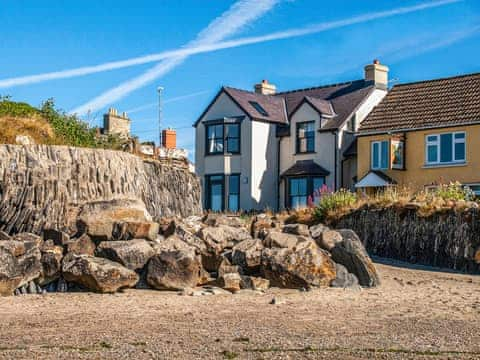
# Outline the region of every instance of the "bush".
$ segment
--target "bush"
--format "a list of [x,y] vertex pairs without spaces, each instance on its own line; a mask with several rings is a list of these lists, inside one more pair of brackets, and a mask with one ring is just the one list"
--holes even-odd
[[333,215],[334,213],[342,211],[353,206],[357,201],[357,195],[345,189],[340,190],[335,192],[329,193],[323,193],[320,199],[318,204],[315,208],[314,213],[315,218],[320,221],[324,221],[328,217]]
[[9,96],[0,96],[0,116],[22,117],[31,118],[40,115],[40,111],[36,108],[26,103],[21,102],[17,102],[11,101]]
[[452,182],[448,184],[443,184],[437,187],[434,192],[434,196],[439,197],[445,201],[456,201],[463,200],[467,201],[472,200],[475,196],[473,192],[467,187],[463,187],[459,182]]

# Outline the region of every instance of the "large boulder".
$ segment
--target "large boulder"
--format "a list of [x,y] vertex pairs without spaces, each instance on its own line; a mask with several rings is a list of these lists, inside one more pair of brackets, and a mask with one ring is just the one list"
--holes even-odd
[[79,232],[88,234],[96,242],[112,240],[112,236],[115,223],[132,221],[133,222],[148,222],[152,221],[151,215],[147,211],[144,203],[138,200],[124,199],[117,199],[109,201],[100,201],[85,204],[80,211],[77,222],[77,227]]
[[245,225],[244,221],[237,216],[228,216],[224,214],[210,213],[205,216],[206,217],[202,220],[207,226],[211,226],[215,227],[216,226],[225,225],[233,227],[244,227]]
[[193,288],[200,282],[201,268],[200,259],[190,251],[178,250],[172,251],[162,251],[151,258],[147,266],[147,283],[153,288],[160,290],[181,290],[187,288]]
[[152,241],[156,239],[159,234],[159,224],[155,222],[147,221],[124,221],[120,222],[114,222],[112,236],[114,240],[148,239]]
[[251,239],[251,237],[247,230],[243,228],[233,227],[225,225],[221,225],[214,227],[206,227],[200,230],[197,235],[204,242],[206,249],[202,253],[202,263],[206,270],[211,271],[216,271],[222,260],[222,253],[233,248],[237,244],[245,240]]
[[67,253],[72,253],[76,255],[87,255],[94,256],[96,247],[95,243],[91,239],[87,234],[82,234],[79,238],[70,240],[67,242],[66,247]]
[[227,273],[218,277],[217,281],[217,285],[222,288],[231,292],[236,292],[240,290],[241,289],[241,285],[242,279],[239,273]]
[[257,238],[264,239],[272,231],[280,231],[283,225],[279,220],[273,219],[270,215],[266,214],[259,214],[253,218],[250,228],[251,233],[252,237]]
[[134,287],[140,278],[134,271],[130,270],[115,262],[102,258],[85,255],[79,255],[69,254],[63,258],[62,268],[63,276],[67,281],[79,284],[93,291],[104,293],[114,293],[120,289]]
[[39,282],[42,285],[46,285],[58,279],[61,275],[61,271],[63,255],[64,250],[62,246],[55,245],[53,240],[48,240],[44,242],[41,248],[41,253],[42,273]]
[[310,234],[308,226],[304,224],[295,223],[293,224],[287,224],[283,227],[282,231],[289,234],[300,235],[308,237],[310,236]]
[[107,241],[100,243],[96,250],[96,255],[119,263],[131,270],[137,270],[143,268],[148,261],[155,253],[154,249],[152,247],[146,240],[140,239],[133,239],[135,240],[123,241]]
[[366,287],[372,287],[380,285],[380,278],[373,263],[357,234],[351,230],[341,230],[335,231],[331,230],[323,233],[322,236],[322,240],[320,243],[323,248],[331,253],[331,257],[335,262],[345,266],[348,271],[357,277],[360,285]]
[[348,271],[343,265],[337,263],[335,264],[336,270],[336,278],[332,281],[331,285],[332,287],[345,288],[355,287],[359,285],[359,283],[357,277],[353,274],[349,272]]
[[256,273],[260,270],[261,261],[262,257],[262,252],[264,248],[262,241],[258,239],[249,239],[241,242],[233,247],[232,256],[232,264],[237,265],[241,267],[243,272],[247,274],[251,274]]
[[296,248],[278,248],[264,249],[262,256],[262,269],[263,277],[270,280],[271,285],[284,288],[306,288],[324,286],[329,286],[336,276],[335,265],[326,251],[321,249],[312,241],[305,241],[299,243]]
[[316,241],[321,238],[322,234],[329,229],[326,225],[322,224],[316,224],[318,225],[311,226],[309,229],[311,237]]
[[264,241],[265,246],[271,248],[285,248],[292,249],[296,247],[300,243],[309,240],[307,237],[292,234],[277,232],[270,232],[267,236]]
[[67,233],[54,229],[44,229],[43,234],[43,238],[45,241],[50,240],[52,240],[55,245],[59,246],[63,246],[67,244],[70,239],[70,237]]
[[16,237],[12,237],[17,240],[0,240],[0,295],[5,296],[12,295],[16,288],[26,285],[30,282],[40,277],[42,271],[41,254],[39,247],[40,243],[35,235],[22,234],[22,236]]

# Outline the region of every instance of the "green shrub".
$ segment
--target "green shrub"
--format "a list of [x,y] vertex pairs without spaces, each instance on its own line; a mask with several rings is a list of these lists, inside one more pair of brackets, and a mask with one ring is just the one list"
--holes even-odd
[[38,109],[26,103],[21,102],[17,102],[11,101],[9,96],[0,96],[0,116],[21,117],[34,117],[40,115],[40,113]]
[[320,221],[324,221],[327,217],[332,215],[335,212],[341,211],[345,209],[353,206],[357,201],[357,195],[345,189],[340,190],[335,192],[329,193],[323,193],[320,199],[318,204],[315,208],[314,213],[315,218]]
[[463,200],[467,201],[473,199],[475,195],[473,193],[468,187],[464,187],[458,182],[452,182],[448,184],[443,184],[437,187],[434,192],[434,196],[440,197],[442,199],[446,201],[456,201]]

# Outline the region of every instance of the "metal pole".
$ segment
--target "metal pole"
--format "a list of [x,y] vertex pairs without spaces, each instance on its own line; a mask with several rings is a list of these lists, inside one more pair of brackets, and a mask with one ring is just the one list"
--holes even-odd
[[158,119],[159,137],[159,147],[162,147],[162,103],[162,93],[164,89],[164,88],[160,86],[160,87],[157,88],[158,94],[159,109],[158,110]]

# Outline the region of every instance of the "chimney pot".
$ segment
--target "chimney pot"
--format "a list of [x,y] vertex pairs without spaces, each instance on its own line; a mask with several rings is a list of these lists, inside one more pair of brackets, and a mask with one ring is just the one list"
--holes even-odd
[[265,79],[261,81],[261,83],[254,85],[255,93],[259,94],[268,95],[272,95],[276,93],[276,86],[268,82],[269,81]]
[[376,88],[384,90],[388,90],[388,78],[389,68],[381,63],[378,59],[375,59],[372,64],[365,66],[365,81],[369,81],[373,82]]

